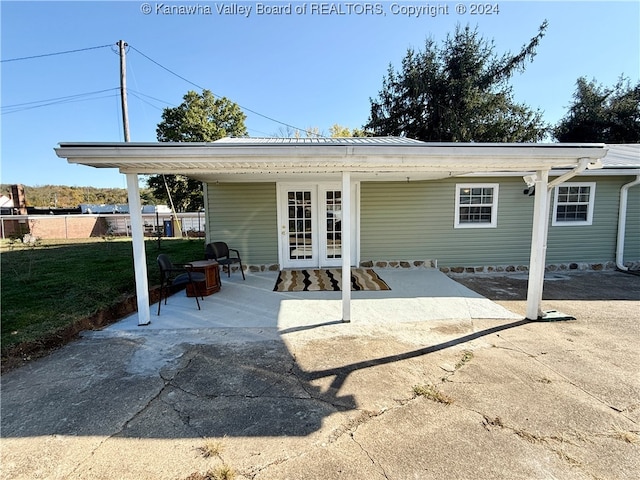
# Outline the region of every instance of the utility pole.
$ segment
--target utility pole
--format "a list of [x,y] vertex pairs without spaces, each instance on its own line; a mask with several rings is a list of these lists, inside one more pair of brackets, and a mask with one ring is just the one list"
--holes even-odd
[[118,42],[120,57],[120,80],[121,98],[123,122],[124,138],[124,142],[130,142],[127,100],[126,79],[126,48],[127,44],[123,39]]

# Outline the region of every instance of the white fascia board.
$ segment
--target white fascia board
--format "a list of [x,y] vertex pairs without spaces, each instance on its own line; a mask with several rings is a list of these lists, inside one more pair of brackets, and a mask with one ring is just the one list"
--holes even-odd
[[264,145],[171,143],[141,144],[132,143],[98,144],[61,144],[56,150],[56,154],[72,163],[77,163],[100,168],[118,168],[124,173],[167,173],[175,171],[186,174],[217,171],[232,172],[270,171],[274,173],[298,171],[315,172],[354,171],[400,172],[423,171],[477,172],[535,170],[575,166],[580,158],[596,160],[606,156],[606,148],[603,144],[581,145],[549,144],[425,144],[417,146],[409,145],[326,145],[268,144]]
[[[587,170],[581,173],[577,176],[633,176],[640,175],[640,169],[622,168],[602,168],[604,169],[592,170]],[[535,170],[526,171],[512,171],[476,172],[456,175],[459,177],[519,177],[535,174]],[[571,171],[570,169],[555,169],[549,171],[549,177],[555,177],[563,175]]]
[[429,159],[433,161],[455,159],[511,159],[515,158],[548,159],[563,161],[578,158],[603,158],[606,153],[606,147],[602,144],[581,145],[577,144],[453,144],[391,145],[369,145],[271,144],[257,145],[202,143],[62,143],[55,150],[59,157],[82,159],[112,158],[123,160],[129,158],[203,158],[250,159],[254,161],[259,158],[301,159],[306,158],[393,158],[406,160],[412,158]]

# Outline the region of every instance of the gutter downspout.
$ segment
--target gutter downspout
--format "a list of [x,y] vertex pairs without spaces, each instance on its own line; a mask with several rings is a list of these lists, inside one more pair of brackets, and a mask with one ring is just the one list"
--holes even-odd
[[530,320],[543,319],[545,314],[541,309],[545,269],[549,222],[549,206],[551,202],[551,192],[556,186],[581,173],[588,168],[601,168],[601,164],[597,162],[592,164],[592,160],[588,158],[581,158],[575,168],[548,183],[548,171],[537,172],[533,226],[527,298],[526,318]]
[[616,267],[620,270],[626,272],[628,271],[628,267],[624,266],[624,248],[626,225],[627,204],[628,190],[632,187],[640,184],[640,175],[638,175],[635,180],[622,186],[620,192],[618,227],[616,249]]
[[572,178],[578,175],[588,168],[593,169],[602,168],[602,165],[599,163],[594,163],[592,164],[590,159],[586,158],[580,158],[577,166],[572,170],[558,177],[552,181],[548,183],[548,190],[550,191],[558,185],[563,183]]

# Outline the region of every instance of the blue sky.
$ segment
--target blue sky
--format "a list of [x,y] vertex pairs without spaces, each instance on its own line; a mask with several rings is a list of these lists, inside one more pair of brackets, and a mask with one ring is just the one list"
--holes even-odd
[[[327,135],[332,124],[360,128],[368,119],[371,97],[377,96],[389,63],[398,66],[408,47],[421,49],[428,36],[439,42],[459,24],[475,26],[485,38],[494,40],[497,53],[515,52],[533,36],[545,18],[550,24],[533,63],[512,79],[515,99],[543,112],[546,122],[555,123],[565,114],[580,75],[611,87],[622,73],[636,83],[640,75],[640,4],[637,0],[620,2],[574,1],[510,1],[488,2],[499,9],[490,15],[471,15],[472,2],[459,2],[467,8],[466,14],[456,13],[456,2],[382,1],[379,16],[359,13],[377,2],[350,2],[354,11],[343,15],[317,12],[320,2],[265,1],[241,2],[167,0],[163,2],[126,1],[1,2],[1,182],[34,185],[55,184],[125,188],[124,177],[116,171],[68,164],[52,151],[59,142],[79,141],[108,142],[123,140],[119,92],[119,58],[115,50],[118,40],[125,40],[131,47],[127,53],[127,68],[131,141],[153,142],[163,108],[179,105],[185,92],[203,87],[261,115],[245,111],[250,136],[282,135],[286,124],[300,128],[317,127]],[[437,16],[409,16],[398,12],[399,7],[428,5],[441,7]],[[257,14],[258,5],[292,5],[292,14]],[[194,5],[196,15],[164,14],[162,6]],[[218,7],[234,5],[252,8],[250,15],[217,13]],[[66,54],[11,61],[6,60],[102,46],[110,46]],[[185,79],[179,78],[146,58],[143,54]],[[306,13],[294,13],[305,5]],[[147,2],[152,13],[144,14]]]

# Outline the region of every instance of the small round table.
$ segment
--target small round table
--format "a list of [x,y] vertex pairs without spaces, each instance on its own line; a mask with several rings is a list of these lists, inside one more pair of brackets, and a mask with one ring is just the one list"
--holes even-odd
[[188,262],[192,267],[192,271],[197,272],[201,272],[205,274],[205,281],[187,285],[187,296],[192,297],[196,295],[201,296],[207,296],[220,291],[221,285],[219,270],[219,264],[214,260],[202,260],[200,261]]

